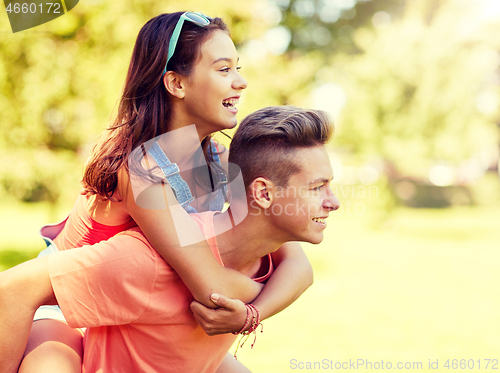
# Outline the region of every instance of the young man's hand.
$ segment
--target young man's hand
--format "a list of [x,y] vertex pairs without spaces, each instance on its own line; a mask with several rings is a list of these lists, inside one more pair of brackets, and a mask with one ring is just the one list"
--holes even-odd
[[233,299],[217,294],[212,294],[211,299],[219,308],[215,309],[211,309],[196,301],[191,302],[191,309],[196,320],[209,336],[233,332],[239,332],[245,323],[247,315],[247,310],[244,303],[237,299]]

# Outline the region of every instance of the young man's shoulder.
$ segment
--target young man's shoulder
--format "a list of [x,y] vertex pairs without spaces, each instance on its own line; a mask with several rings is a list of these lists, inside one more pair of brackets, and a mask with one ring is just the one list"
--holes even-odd
[[152,247],[143,232],[139,227],[133,227],[117,234],[116,236],[111,239],[125,243],[129,245],[136,244],[140,244],[144,245],[148,247]]

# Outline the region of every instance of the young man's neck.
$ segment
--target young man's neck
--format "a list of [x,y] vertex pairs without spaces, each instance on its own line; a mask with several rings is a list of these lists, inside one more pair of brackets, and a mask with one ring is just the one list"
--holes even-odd
[[222,260],[225,266],[229,268],[234,269],[247,275],[252,276],[258,268],[259,259],[277,250],[286,241],[282,239],[277,239],[272,225],[268,223],[263,215],[259,216],[248,214],[240,223],[229,229],[227,225],[228,211],[214,216],[214,224],[215,232],[222,231],[215,237]]

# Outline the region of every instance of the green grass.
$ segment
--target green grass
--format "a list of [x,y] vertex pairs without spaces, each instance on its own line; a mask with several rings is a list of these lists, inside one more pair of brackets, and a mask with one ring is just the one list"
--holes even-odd
[[[500,359],[499,343],[500,319],[498,315],[500,308],[500,234],[498,230],[498,207],[484,207],[431,210],[397,209],[389,219],[374,223],[375,216],[342,213],[330,218],[323,243],[319,245],[303,245],[315,269],[315,283],[296,303],[278,315],[264,322],[264,334],[259,334],[254,348],[250,349],[251,339],[238,351],[238,358],[254,372],[281,372],[307,370],[307,365],[300,369],[299,363],[347,362],[367,359],[371,363],[392,363],[394,368],[397,363],[422,363],[422,370],[414,366],[406,371],[452,371],[452,359],[473,359],[476,367],[479,359]],[[39,226],[63,218],[70,207],[51,212],[47,205],[22,205],[14,203],[2,206],[0,260],[3,269],[34,255],[43,245],[37,234]],[[428,369],[429,361],[438,361],[439,370]],[[450,369],[443,368],[447,359],[450,359]],[[374,365],[372,370],[359,368],[359,372],[376,370]],[[319,369],[317,364],[315,370],[333,371],[336,369]],[[483,371],[487,360],[481,360]]]
[[0,272],[24,261],[34,258],[45,246],[38,233],[40,228],[44,225],[57,222],[65,218],[70,210],[71,205],[61,206],[56,208],[46,203],[21,203],[8,198],[4,198],[1,205],[0,224]]

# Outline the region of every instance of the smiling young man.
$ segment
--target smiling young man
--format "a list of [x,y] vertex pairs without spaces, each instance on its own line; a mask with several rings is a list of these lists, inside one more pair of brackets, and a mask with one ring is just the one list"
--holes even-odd
[[[215,372],[236,337],[230,333],[209,337],[196,322],[190,307],[193,297],[177,275],[152,247],[138,228],[133,228],[99,244],[60,252],[24,263],[0,274],[0,365],[8,372],[15,372],[22,356],[35,310],[42,304],[59,304],[70,327],[85,327],[83,372],[111,371],[128,372]],[[233,139],[229,156],[230,164],[238,165],[243,175],[246,195],[232,197],[230,209],[223,213],[208,212],[191,215],[206,236],[213,254],[221,263],[258,281],[265,282],[281,258],[273,255],[285,241],[321,242],[329,213],[340,206],[329,185],[333,175],[325,145],[333,133],[333,127],[327,115],[322,112],[284,106],[266,108],[249,115],[241,124]],[[246,214],[241,223],[226,229],[242,211]]]

